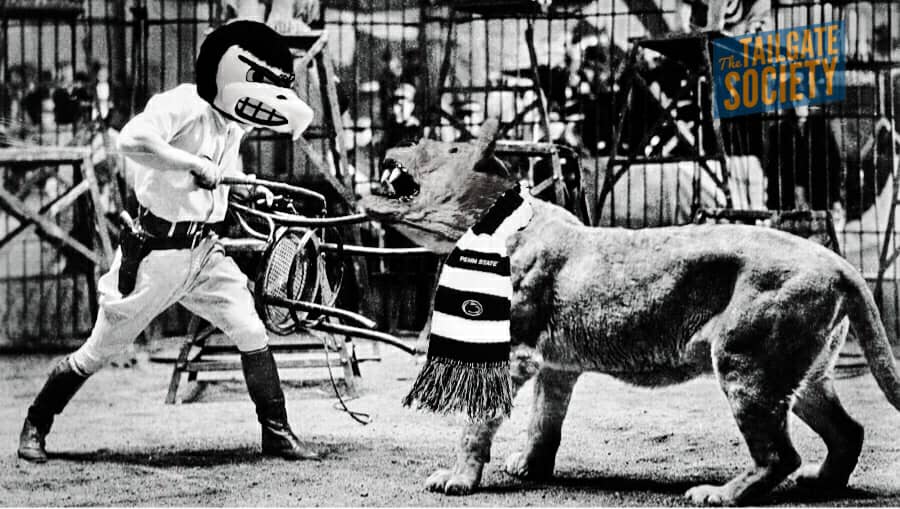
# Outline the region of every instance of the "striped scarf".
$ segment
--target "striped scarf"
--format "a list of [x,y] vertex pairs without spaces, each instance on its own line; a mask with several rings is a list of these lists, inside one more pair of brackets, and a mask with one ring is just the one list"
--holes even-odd
[[480,220],[461,237],[446,260],[439,279],[434,301],[427,361],[403,404],[442,413],[465,412],[470,418],[483,419],[509,414],[512,406],[512,393],[509,369],[510,339],[509,319],[512,288],[506,242],[511,235],[528,225],[533,213],[530,196],[517,186],[502,195]]

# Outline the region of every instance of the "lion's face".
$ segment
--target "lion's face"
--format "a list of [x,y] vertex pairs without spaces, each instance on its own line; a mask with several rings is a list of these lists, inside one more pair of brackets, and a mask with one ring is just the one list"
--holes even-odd
[[448,253],[455,243],[503,193],[515,184],[503,164],[493,154],[498,128],[496,121],[488,121],[482,126],[479,138],[473,141],[448,143],[424,139],[414,146],[394,148],[388,151],[382,166],[382,177],[379,188],[361,200],[360,204],[368,215],[377,220],[389,224],[415,242],[439,253]]

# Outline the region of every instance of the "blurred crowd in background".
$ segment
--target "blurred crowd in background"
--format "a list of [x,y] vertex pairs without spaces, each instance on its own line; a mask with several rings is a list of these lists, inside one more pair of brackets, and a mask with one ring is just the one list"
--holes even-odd
[[[444,26],[417,19],[418,26],[438,29],[417,41],[391,34],[362,36],[366,21],[356,21],[361,12],[324,2],[307,0],[293,3],[295,22],[330,23],[308,13],[330,8],[353,18],[332,14],[331,29],[342,35],[343,26],[352,25],[356,47],[346,52],[341,37],[331,37],[332,53],[351,56],[337,59],[338,93],[349,158],[359,178],[368,179],[388,148],[427,136],[451,140],[462,134],[455,126],[466,125],[476,129],[489,115],[511,120],[536,99],[531,89],[532,69],[522,67],[522,61],[496,64],[482,72],[464,69],[482,62],[466,61],[474,43],[464,40],[474,32],[461,30],[451,42],[463,55],[453,58],[452,83],[438,84],[434,78],[442,56],[433,43],[443,37]],[[686,75],[674,61],[646,51],[637,69],[648,86],[625,91],[622,78],[628,44],[608,28],[615,15],[580,18],[556,27],[542,50],[549,52],[536,71],[548,103],[550,133],[543,133],[535,114],[524,115],[531,128],[510,133],[511,138],[554,141],[593,161],[611,155],[617,117],[630,96],[632,110],[619,137],[618,155],[639,151],[645,156],[686,157],[692,154],[690,134],[695,131],[701,99],[690,91],[684,94]],[[790,109],[766,118],[761,115],[721,123],[729,155],[755,156],[765,171],[770,186],[767,207],[828,209],[837,203],[850,203],[851,215],[860,213],[867,204],[855,199],[862,187],[874,192],[884,180],[883,170],[866,170],[863,184],[846,172],[853,162],[878,166],[879,162],[863,161],[864,140],[854,152],[845,133],[835,126],[836,117],[863,107],[849,97],[844,110],[824,107]],[[0,145],[94,143],[92,133],[117,129],[146,99],[133,84],[116,82],[105,62],[96,60],[76,67],[69,63],[8,62],[0,89]],[[855,40],[847,41],[859,60],[875,60],[887,63],[900,59],[889,21],[869,13],[871,24],[857,21]],[[291,176],[295,170],[286,142],[272,140],[269,147],[248,142],[246,162]],[[892,122],[858,121],[859,140],[873,139],[874,152],[891,152]],[[734,22],[759,29],[773,26],[769,0],[739,0],[740,9],[753,15],[736,18]],[[660,2],[689,8],[680,15],[686,27],[674,23],[665,30],[696,30],[703,26],[702,1]],[[223,1],[223,17],[258,11],[266,17],[266,2]],[[880,74],[890,79],[895,112],[900,106],[900,73]],[[388,21],[401,14],[413,1],[383,15]],[[468,87],[476,92],[444,92],[440,86]],[[657,120],[674,102],[674,114],[659,126]],[[873,96],[876,87],[862,87],[859,96]],[[521,35],[501,35],[501,47]],[[644,134],[653,126],[656,133],[643,145]],[[440,117],[438,109],[453,117],[454,123]],[[745,30],[729,21],[726,30]],[[386,30],[406,30],[399,24]],[[872,33],[863,37],[862,28]]]
[[53,70],[41,69],[30,63],[14,65],[7,69],[3,85],[0,89],[3,121],[0,132],[7,140],[7,144],[15,145],[15,139],[30,143],[67,145],[80,134],[98,126],[117,127],[124,123],[127,104],[121,85],[111,82],[108,66],[98,60],[92,63],[89,70],[75,72],[72,63],[63,61]]

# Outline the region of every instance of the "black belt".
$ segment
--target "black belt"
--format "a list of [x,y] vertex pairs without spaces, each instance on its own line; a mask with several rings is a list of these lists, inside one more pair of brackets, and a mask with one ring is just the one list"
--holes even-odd
[[138,222],[146,236],[145,240],[147,248],[152,250],[187,249],[194,247],[199,240],[214,232],[216,227],[222,223],[212,223],[185,221],[181,222],[172,222],[156,216],[146,209],[141,208],[138,217]]

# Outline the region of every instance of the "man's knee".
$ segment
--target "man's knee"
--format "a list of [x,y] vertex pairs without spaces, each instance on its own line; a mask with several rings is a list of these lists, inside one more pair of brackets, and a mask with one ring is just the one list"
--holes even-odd
[[111,358],[124,352],[134,341],[146,324],[145,317],[133,315],[129,318],[121,316],[110,311],[107,306],[102,305],[90,336],[83,345],[70,356],[72,367],[82,375],[88,376],[102,369]]
[[68,361],[73,370],[82,376],[87,377],[95,373],[104,367],[109,359],[115,354],[113,353],[102,353],[87,347],[87,345],[82,346],[68,357]]
[[259,320],[255,320],[238,328],[232,329],[229,335],[232,340],[239,351],[246,352],[262,349],[268,345],[268,336],[264,324]]

